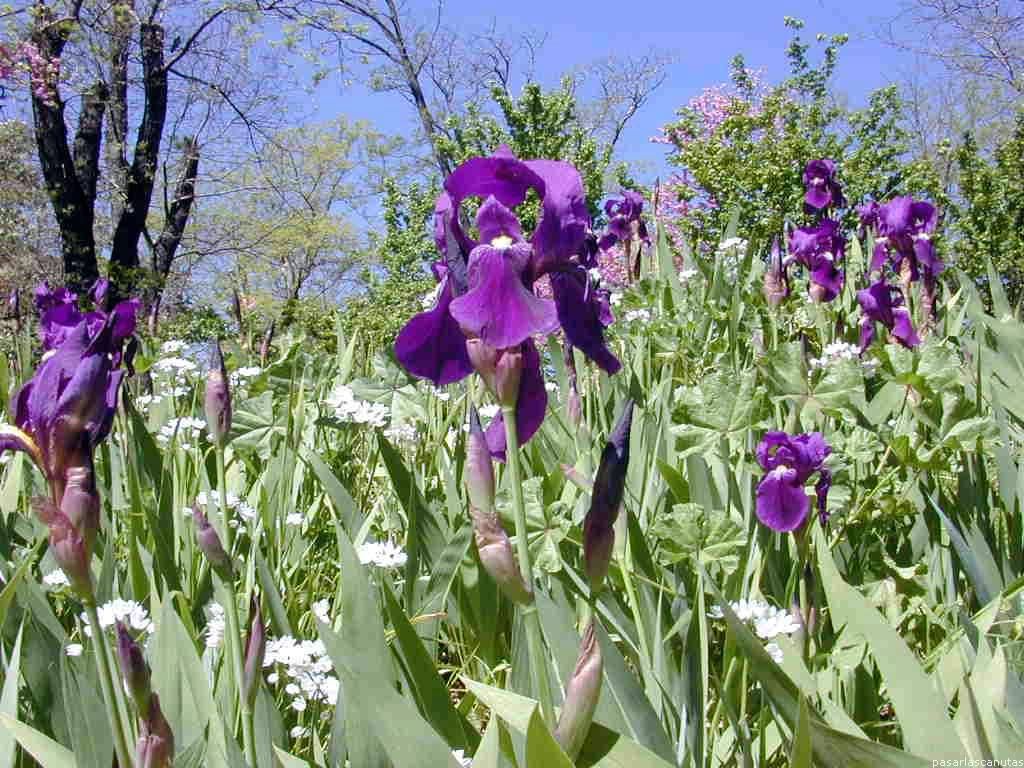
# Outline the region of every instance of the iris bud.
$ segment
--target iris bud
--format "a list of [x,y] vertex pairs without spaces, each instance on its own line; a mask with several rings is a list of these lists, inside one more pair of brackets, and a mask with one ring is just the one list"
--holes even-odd
[[471,506],[470,511],[472,517],[476,542],[481,563],[486,571],[494,580],[505,595],[512,601],[521,605],[527,605],[533,602],[533,595],[526,586],[509,538],[502,525],[497,513],[493,510],[481,510]]
[[90,550],[85,539],[72,523],[68,516],[48,499],[41,497],[35,497],[32,502],[38,517],[49,529],[50,550],[59,567],[68,578],[72,590],[84,600],[92,599],[93,593],[90,566]]
[[142,651],[125,627],[119,620],[116,624],[118,658],[125,685],[133,699],[140,717],[144,719],[148,716],[151,697],[151,677],[150,670],[143,657]]
[[136,764],[138,768],[169,768],[172,764],[172,759],[174,752],[174,737],[169,725],[163,715],[160,707],[158,694],[153,693],[150,698],[150,706],[146,717],[141,720],[139,736],[137,743],[137,757]]
[[481,377],[490,391],[495,391],[495,377],[498,354],[498,350],[486,344],[478,338],[471,338],[466,341],[467,352],[470,362],[474,369]]
[[479,419],[478,411],[471,405],[470,412],[470,429],[467,444],[466,462],[464,471],[466,485],[471,506],[483,510],[490,510],[494,509],[495,483],[493,467],[490,452]]
[[266,646],[266,629],[264,624],[258,597],[253,593],[250,606],[250,629],[246,645],[243,676],[242,695],[251,704],[254,700],[262,669]]
[[234,580],[234,575],[232,563],[230,556],[224,549],[216,530],[210,523],[197,502],[193,507],[192,513],[197,532],[197,544],[210,563],[212,567],[223,580],[229,582]]
[[566,688],[563,706],[554,734],[555,738],[570,757],[575,759],[585,742],[600,696],[603,673],[603,660],[600,646],[595,633],[594,620],[592,620],[584,633],[576,666]]
[[495,374],[495,393],[499,403],[503,406],[515,406],[518,399],[523,367],[523,353],[518,349],[504,349],[498,359]]
[[71,523],[82,535],[91,548],[98,530],[100,521],[100,503],[91,466],[76,466],[67,470],[65,487],[61,502],[61,511],[67,516]]
[[590,507],[584,521],[583,540],[585,568],[592,590],[597,591],[601,588],[609,568],[614,542],[614,525],[622,503],[629,456],[629,440],[634,402],[628,399],[604,449],[593,487]]
[[204,407],[210,438],[217,446],[222,447],[226,444],[232,421],[232,412],[231,395],[227,372],[219,340],[213,346],[210,366],[207,376]]

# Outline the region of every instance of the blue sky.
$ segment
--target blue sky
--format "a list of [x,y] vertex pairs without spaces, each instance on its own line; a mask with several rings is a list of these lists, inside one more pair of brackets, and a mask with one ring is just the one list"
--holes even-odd
[[[815,33],[848,33],[852,37],[842,53],[836,86],[855,104],[861,103],[868,92],[897,78],[899,69],[910,64],[906,57],[875,40],[874,29],[897,12],[891,0],[862,0],[856,4],[834,0],[788,0],[784,2],[660,0],[523,0],[510,2],[447,0],[447,22],[465,30],[485,29],[494,21],[499,30],[540,29],[548,35],[537,64],[537,78],[546,85],[556,84],[561,74],[575,66],[616,53],[658,50],[675,56],[668,79],[630,124],[622,140],[620,153],[624,159],[643,161],[650,174],[660,171],[665,149],[648,141],[676,110],[704,87],[727,80],[729,61],[736,52],[743,52],[750,67],[763,68],[770,83],[785,75],[784,49],[790,33],[782,24],[785,14],[805,20],[804,38],[810,40]],[[353,118],[370,118],[382,131],[402,133],[415,124],[412,109],[397,97],[372,93],[357,84],[341,91],[335,83],[325,83],[317,95],[319,118],[328,119],[341,111]],[[432,8],[430,0],[411,0],[414,8]]]

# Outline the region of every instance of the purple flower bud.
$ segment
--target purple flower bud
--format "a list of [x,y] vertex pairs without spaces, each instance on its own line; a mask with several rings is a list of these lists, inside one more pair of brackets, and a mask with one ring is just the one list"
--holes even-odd
[[579,427],[583,420],[582,405],[580,397],[575,381],[570,382],[569,394],[566,403],[566,415],[571,426],[575,427]]
[[49,540],[51,553],[60,568],[68,578],[72,590],[84,600],[92,599],[93,591],[90,568],[91,553],[85,540],[66,515],[51,501],[43,497],[34,497],[32,503],[38,517],[49,529]]
[[486,344],[482,340],[475,338],[466,341],[466,347],[470,363],[475,371],[480,375],[490,391],[494,392],[495,384],[495,377],[498,354],[498,350]]
[[144,659],[142,651],[122,622],[118,621],[116,625],[118,658],[125,685],[133,699],[141,719],[145,720],[149,713],[151,698],[151,678],[150,669]]
[[66,474],[65,488],[61,502],[61,510],[81,534],[91,548],[99,528],[100,518],[100,502],[91,465],[91,457],[87,457],[89,466],[78,466],[70,468]]
[[150,706],[146,717],[141,720],[137,748],[137,757],[136,764],[137,768],[169,768],[172,764],[172,760],[174,752],[174,737],[169,725],[163,715],[160,707],[158,694],[153,693],[150,698]]
[[494,510],[481,510],[471,506],[470,511],[472,517],[476,542],[481,563],[486,571],[494,580],[505,595],[514,602],[521,605],[527,605],[533,602],[533,595],[528,588],[523,578],[509,538]]
[[494,509],[495,487],[494,471],[489,448],[480,423],[477,410],[471,406],[470,411],[470,427],[464,472],[467,489],[471,506],[483,510],[490,510]]
[[554,735],[556,739],[568,755],[575,759],[586,740],[600,696],[603,674],[603,661],[600,644],[597,639],[593,619],[584,633],[576,666],[566,687],[564,701]]
[[200,549],[204,554],[217,574],[225,581],[233,581],[235,577],[231,559],[229,555],[224,549],[216,530],[210,523],[197,502],[193,507],[193,520],[197,530],[197,542]]
[[501,352],[497,362],[495,374],[495,393],[499,402],[503,406],[515,406],[518,399],[523,369],[523,353],[518,349],[506,349]]
[[231,395],[227,372],[219,340],[213,344],[210,366],[207,376],[204,407],[210,438],[217,446],[222,447],[226,444],[232,421],[232,410]]
[[254,593],[251,599],[250,612],[250,628],[245,650],[242,692],[243,697],[251,704],[254,699],[260,679],[266,647],[266,629],[264,624],[258,596]]
[[634,404],[632,399],[628,399],[624,405],[622,413],[605,446],[594,484],[590,507],[584,521],[583,538],[585,569],[593,592],[599,591],[608,572],[614,543],[614,525],[622,503],[629,458],[629,440]]
[[784,266],[780,247],[776,238],[772,245],[769,268],[764,275],[764,295],[770,306],[778,306],[789,294],[789,287],[787,271]]

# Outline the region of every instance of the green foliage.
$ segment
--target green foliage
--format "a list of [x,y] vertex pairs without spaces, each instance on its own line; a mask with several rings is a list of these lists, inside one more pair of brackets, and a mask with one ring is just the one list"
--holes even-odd
[[[741,227],[758,243],[782,234],[784,223],[801,221],[803,190],[800,177],[807,160],[825,157],[836,160],[847,197],[853,204],[868,198],[883,200],[894,194],[921,194],[942,203],[937,177],[925,164],[907,163],[908,135],[901,123],[903,107],[895,85],[872,92],[865,107],[856,110],[843,106],[830,86],[847,35],[817,36],[816,40],[824,45],[819,64],[811,60],[812,45],[800,37],[801,21],[786,19],[794,34],[787,49],[790,75],[777,85],[762,84],[757,73],[748,69],[741,55],[732,60],[731,85],[706,91],[703,98],[680,110],[678,120],[665,127],[665,135],[674,147],[669,160],[683,171],[675,195],[698,202],[683,230],[692,240],[719,237],[733,212],[739,210]],[[854,213],[851,206],[846,223],[852,224]]]
[[203,304],[195,305],[184,304],[173,308],[159,326],[162,338],[179,339],[192,343],[200,343],[207,342],[211,339],[228,337],[229,326],[223,315],[211,306]]
[[438,257],[431,233],[432,217],[437,191],[432,185],[411,184],[403,187],[394,179],[386,179],[384,189],[383,211],[384,233],[376,238],[371,250],[375,255],[375,265],[365,270],[361,278],[368,285],[365,293],[346,301],[343,319],[346,335],[359,338],[362,359],[372,356],[372,352],[389,346],[406,320],[420,310],[423,296],[433,289],[435,282],[427,266]]
[[1005,289],[1012,304],[1017,305],[1024,296],[1024,112],[1017,117],[1016,127],[1011,137],[996,148],[991,158],[983,157],[972,135],[966,135],[956,154],[959,180],[955,222],[956,236],[955,248],[957,265],[974,278],[986,280],[986,263],[991,262],[1005,282]]

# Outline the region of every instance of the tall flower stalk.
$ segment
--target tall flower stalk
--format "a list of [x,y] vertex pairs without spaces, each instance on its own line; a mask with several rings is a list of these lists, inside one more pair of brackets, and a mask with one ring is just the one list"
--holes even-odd
[[[219,340],[213,346],[210,368],[207,375],[204,406],[209,433],[214,448],[217,474],[221,530],[227,555],[230,560],[234,542],[233,530],[228,517],[229,511],[227,487],[225,453],[232,421],[232,403],[228,376]],[[241,642],[241,629],[238,615],[236,586],[229,569],[214,567],[220,587],[220,601],[224,610],[227,626],[227,638],[228,662],[240,713],[246,757],[251,766],[257,764],[253,716],[252,697],[246,695],[243,652]]]

